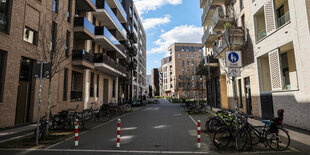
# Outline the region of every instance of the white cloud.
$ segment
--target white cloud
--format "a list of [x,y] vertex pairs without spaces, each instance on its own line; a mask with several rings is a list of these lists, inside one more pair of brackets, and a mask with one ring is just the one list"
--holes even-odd
[[160,53],[166,53],[166,55],[169,54],[168,49],[169,46],[176,42],[189,43],[201,43],[201,39],[203,34],[203,31],[201,27],[197,27],[193,25],[183,25],[175,27],[173,29],[164,33],[160,35],[160,39],[157,40],[152,43],[156,46],[157,46],[146,52],[149,54]]
[[165,15],[164,17],[154,18],[148,18],[143,20],[143,25],[145,29],[146,30],[154,28],[157,26],[164,24],[170,23],[172,21],[170,20],[171,16],[169,15]]
[[155,10],[165,5],[177,5],[182,4],[182,0],[134,0],[135,5],[140,15],[141,15],[145,13],[146,13],[151,10]]

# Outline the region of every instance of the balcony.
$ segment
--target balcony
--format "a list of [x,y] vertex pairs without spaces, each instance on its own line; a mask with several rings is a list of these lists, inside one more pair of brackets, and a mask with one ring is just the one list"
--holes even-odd
[[213,46],[213,42],[221,36],[221,33],[219,32],[215,32],[215,33],[212,31],[211,30],[212,27],[210,26],[208,26],[206,32],[205,30],[204,34],[202,38],[202,41],[203,45],[207,47],[208,48],[212,47]]
[[290,21],[290,13],[288,12],[284,14],[284,15],[277,19],[277,28],[279,28],[284,25]]
[[214,47],[213,48],[214,56],[217,57],[221,55],[222,56],[224,56],[225,51],[229,49],[230,50],[238,50],[242,49],[245,44],[246,46],[245,35],[245,30],[241,28],[237,28],[233,29],[227,29],[223,34],[222,40],[218,41]]
[[204,8],[207,2],[207,0],[200,0],[200,8]]
[[205,3],[205,5],[201,8],[205,8],[203,9],[202,20],[201,18],[202,22],[202,26],[204,26],[211,25],[212,23],[212,16],[215,10],[214,9],[219,6],[221,5],[225,5],[229,0],[207,0],[205,1],[207,2],[203,2],[206,0],[204,0],[203,0],[201,4],[204,3]]
[[120,22],[106,1],[104,0],[98,1],[98,0],[96,1],[96,5],[97,9],[95,13],[94,11],[93,14],[98,20],[102,22],[105,27],[110,30],[114,30],[112,32],[116,39],[119,40],[126,40],[127,38],[127,32]]
[[84,69],[94,69],[94,55],[90,53],[85,51],[86,50],[73,50],[72,53],[72,66],[78,66]]
[[79,11],[95,11],[96,9],[96,0],[76,0],[76,10]]
[[95,31],[95,40],[97,44],[105,48],[105,50],[110,51],[116,51],[116,55],[118,58],[122,58],[125,57],[126,59],[126,55],[124,51],[124,48],[121,48],[122,46],[119,41],[115,38],[105,26],[96,26]]
[[137,37],[137,33],[135,29],[136,28],[132,28],[132,32],[130,33],[129,38],[132,43],[137,43],[138,39]]
[[121,0],[107,0],[107,2],[112,9],[116,9],[117,11],[116,15],[118,19],[119,19],[121,23],[126,23],[127,21],[127,16],[126,12],[123,7],[120,1]]
[[74,27],[73,29],[74,33],[74,37],[79,39],[86,40],[93,40],[95,37],[94,33],[95,29],[94,25],[87,20],[87,18],[83,17],[74,17]]
[[207,56],[203,58],[200,63],[196,69],[196,75],[208,75],[209,71],[210,68],[210,75],[215,74],[213,73],[219,69],[219,63],[218,59],[217,59],[212,56]]
[[212,18],[212,23],[213,31],[219,31],[224,30],[224,27],[225,23],[229,23],[233,24],[234,20],[233,16],[225,15],[222,8],[221,7],[217,7],[215,10],[215,11]]
[[97,70],[98,70],[109,75],[120,77],[126,77],[126,68],[105,54],[103,53],[96,53],[95,55],[94,62],[95,62],[94,64]]

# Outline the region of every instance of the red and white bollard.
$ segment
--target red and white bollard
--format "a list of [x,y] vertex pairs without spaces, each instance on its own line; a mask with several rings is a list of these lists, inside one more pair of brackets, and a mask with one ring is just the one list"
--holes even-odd
[[201,146],[200,141],[201,143],[200,137],[201,139],[200,135],[201,131],[200,133],[201,129],[200,124],[200,120],[198,120],[197,125],[197,148],[199,149]]
[[76,119],[75,122],[75,146],[78,146],[78,119]]
[[120,125],[121,121],[122,120],[118,119],[117,126],[117,145],[116,145],[119,149],[120,145]]

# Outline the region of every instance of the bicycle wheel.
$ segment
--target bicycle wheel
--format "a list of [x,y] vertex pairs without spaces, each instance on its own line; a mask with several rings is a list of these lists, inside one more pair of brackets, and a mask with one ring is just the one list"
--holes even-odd
[[266,142],[269,147],[273,150],[280,151],[286,150],[289,147],[290,143],[290,137],[287,131],[281,128],[278,128],[276,132],[270,132],[266,134]]
[[93,116],[93,111],[92,113],[91,109],[87,109],[83,111],[83,115],[82,115],[84,120],[87,121],[91,120]]
[[223,126],[222,121],[217,117],[213,117],[215,118],[211,118],[206,124],[206,129],[211,132],[215,132],[216,131],[221,127]]
[[[82,117],[81,119],[81,117],[76,115],[75,117],[78,119],[78,129],[84,129],[85,127],[84,121]],[[73,121],[75,122],[75,120]],[[74,124],[75,124],[76,123],[74,123]]]
[[132,106],[130,104],[126,104],[124,105],[124,109],[126,112],[130,112],[132,110]]
[[110,112],[107,110],[100,110],[98,114],[99,119],[103,122],[105,122],[109,120],[110,118]]
[[248,132],[246,128],[241,128],[243,129],[240,129],[237,135],[239,136],[237,136],[238,140],[237,142],[238,146],[238,151],[244,150],[245,147],[247,143],[248,137]]
[[229,128],[224,127],[223,128],[219,128],[215,133],[213,137],[213,142],[215,146],[219,149],[222,149],[228,146],[232,139],[233,138]]

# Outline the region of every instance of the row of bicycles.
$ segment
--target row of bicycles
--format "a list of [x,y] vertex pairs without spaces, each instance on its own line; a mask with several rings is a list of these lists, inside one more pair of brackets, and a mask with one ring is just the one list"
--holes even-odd
[[224,110],[216,112],[216,116],[211,118],[207,121],[205,126],[207,131],[214,133],[212,139],[215,146],[220,149],[227,149],[232,146],[236,147],[239,151],[250,148],[251,150],[254,145],[263,144],[263,146],[268,147],[273,150],[280,151],[286,150],[290,145],[290,137],[287,130],[285,130],[282,123],[284,110],[280,108],[277,112],[278,117],[277,117],[272,120],[264,120],[261,122],[265,125],[259,126],[255,126],[249,123],[249,118],[253,118],[253,116],[240,112],[236,115],[235,111],[229,110]]
[[[82,111],[78,112],[78,104],[75,109],[71,109],[63,110],[57,113],[58,114],[53,114],[52,112],[56,105],[55,105],[51,107],[51,111],[49,117],[49,123],[47,120],[47,113],[42,117],[41,118],[39,122],[39,139],[41,139],[44,135],[46,131],[47,127],[48,124],[49,126],[49,130],[72,130],[76,127],[74,123],[77,118],[78,122],[78,128],[80,129],[84,129],[85,127],[85,122],[87,121],[94,120],[97,122],[105,122],[116,116],[123,114],[132,110],[132,106],[128,101],[127,103],[121,104],[102,104],[99,108],[95,108],[95,103],[91,103],[91,107]],[[37,133],[37,128],[34,131],[35,137]]]
[[206,108],[207,108],[205,104],[204,103],[200,103],[196,101],[187,101],[183,100],[183,102],[182,107],[184,111],[190,114],[194,114],[193,113],[197,114],[201,114],[206,113]]

